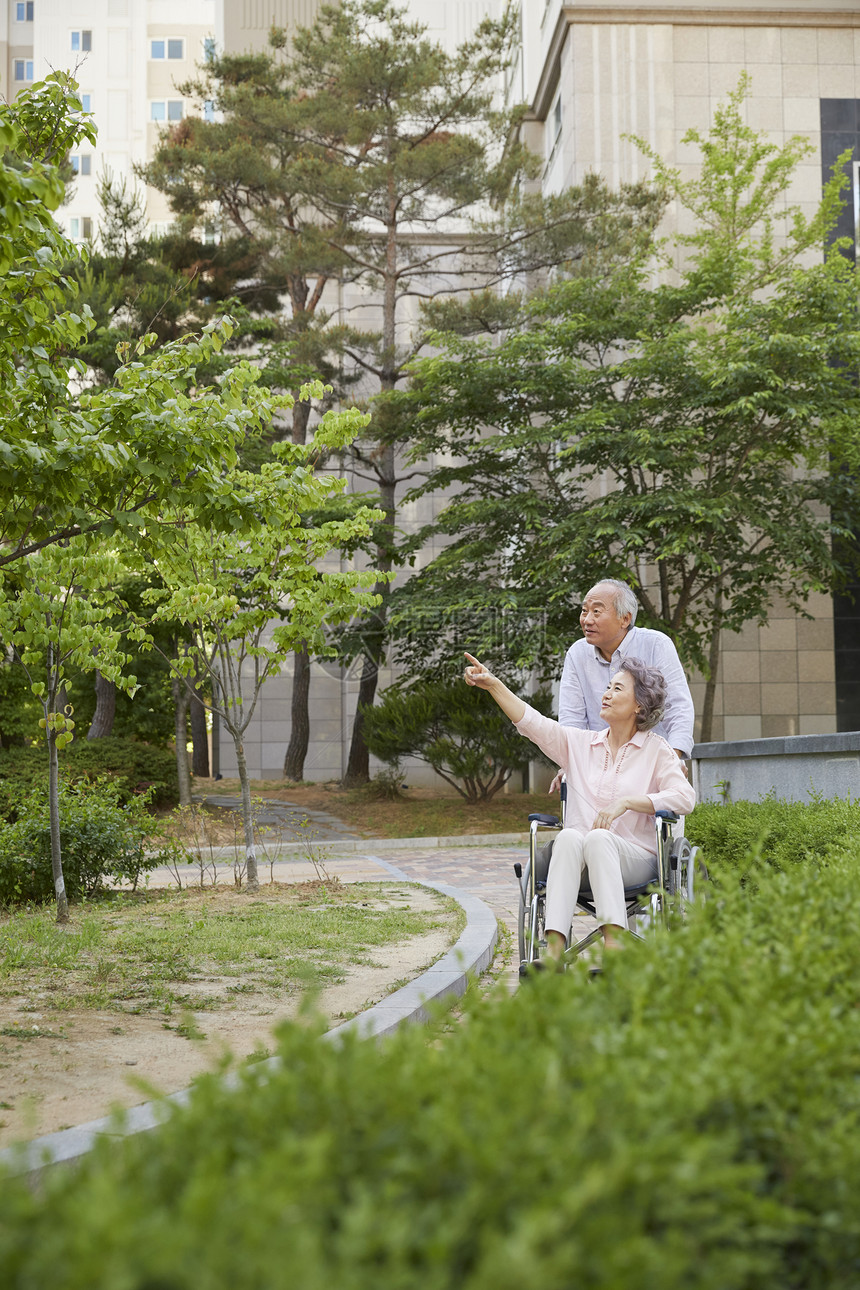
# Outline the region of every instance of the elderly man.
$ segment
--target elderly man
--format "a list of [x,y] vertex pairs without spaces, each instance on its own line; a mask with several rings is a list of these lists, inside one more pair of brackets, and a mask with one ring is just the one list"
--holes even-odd
[[663,632],[634,626],[638,604],[635,595],[627,584],[615,579],[606,579],[593,586],[584,599],[580,619],[584,637],[572,645],[566,654],[559,696],[559,724],[581,729],[602,730],[606,724],[600,715],[601,701],[608,684],[625,658],[634,658],[661,671],[667,686],[664,719],[655,727],[682,759],[687,759],[692,751],[694,710],[688,684],[674,644]]

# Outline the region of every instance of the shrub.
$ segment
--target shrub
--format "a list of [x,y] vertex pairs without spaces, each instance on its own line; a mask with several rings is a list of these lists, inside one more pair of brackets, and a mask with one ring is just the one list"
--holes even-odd
[[[92,741],[77,739],[64,750],[60,759],[60,774],[67,782],[108,776],[117,783],[121,801],[126,802],[147,789],[152,789],[150,800],[156,805],[174,805],[178,800],[178,780],[174,753],[131,739],[111,737]],[[47,782],[47,750],[43,745],[0,750],[0,815],[8,819],[13,815],[15,802],[22,794]]]
[[[460,683],[452,685],[446,680],[435,682],[416,682],[406,687],[396,684],[388,688],[377,705],[363,707],[365,737],[370,753],[396,767],[404,757],[412,756],[426,763],[469,802],[491,799],[508,780],[513,769],[533,759],[548,761],[542,753],[519,733],[488,695]],[[529,697],[530,703],[543,713],[549,713],[550,697],[546,691]]]
[[797,864],[827,855],[834,845],[860,839],[860,802],[841,799],[830,800],[817,795],[808,803],[785,801],[771,795],[758,802],[742,801],[727,804],[699,803],[685,822],[685,835],[700,847],[707,866],[746,871],[752,862],[752,857],[778,870],[786,870]]
[[64,1290],[152,1287],[221,1290],[300,1284],[310,1290],[514,1290],[587,1286],[592,1290],[854,1290],[860,1279],[860,903],[856,898],[860,854],[855,851],[781,872],[764,869],[757,891],[745,891],[733,873],[716,877],[716,897],[694,907],[684,925],[612,958],[599,981],[590,983],[585,968],[528,982],[512,997],[472,998],[464,1022],[403,1030],[381,1046],[349,1039],[338,1048],[299,1024],[282,1030],[279,1070],[244,1066],[231,1090],[216,1076],[204,1078],[157,1134],[105,1138],[76,1171],[54,1170],[42,1178],[37,1194],[21,1180],[6,1180],[0,1222],[0,1261],[8,1290],[51,1284],[60,1268]]
[[[136,886],[141,874],[162,863],[162,856],[145,854],[153,823],[146,808],[147,796],[134,797],[122,806],[120,786],[114,781],[102,779],[60,785],[60,828],[63,870],[67,893],[71,900],[96,894],[106,878],[129,881]],[[48,801],[46,790],[37,790],[17,801],[15,821],[0,832],[0,904],[8,905],[27,902],[44,903],[54,898]]]

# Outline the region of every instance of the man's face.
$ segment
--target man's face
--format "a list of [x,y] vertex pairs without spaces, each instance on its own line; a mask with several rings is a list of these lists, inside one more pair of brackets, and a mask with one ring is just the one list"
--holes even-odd
[[584,601],[580,616],[580,623],[586,640],[600,650],[604,657],[609,658],[620,643],[626,633],[630,620],[630,614],[619,617],[615,605],[613,589],[603,584],[598,584],[589,591]]

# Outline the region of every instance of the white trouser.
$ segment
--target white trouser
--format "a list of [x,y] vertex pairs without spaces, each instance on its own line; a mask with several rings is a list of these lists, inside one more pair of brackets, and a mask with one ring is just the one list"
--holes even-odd
[[568,936],[577,902],[583,868],[587,869],[597,918],[600,925],[611,924],[627,929],[626,905],[623,888],[648,882],[657,877],[657,855],[647,849],[618,837],[606,829],[595,829],[584,835],[572,829],[564,829],[554,842],[547,884],[545,918],[545,928]]

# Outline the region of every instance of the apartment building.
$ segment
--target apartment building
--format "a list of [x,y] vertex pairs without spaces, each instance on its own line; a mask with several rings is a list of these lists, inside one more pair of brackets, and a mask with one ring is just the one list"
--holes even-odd
[[34,71],[33,48],[33,34],[35,19],[35,0],[4,0],[5,11],[0,18],[0,73],[6,98],[11,98],[24,86],[32,82]]
[[[191,107],[177,88],[204,58],[216,39],[216,0],[23,0],[6,0],[6,43],[0,50],[0,73],[4,73],[3,93],[9,98],[54,68],[74,71],[81,89],[85,109],[92,112],[99,132],[96,145],[87,144],[70,159],[77,176],[68,201],[57,216],[74,239],[86,242],[95,235],[98,223],[97,179],[104,173],[133,182],[133,167],[151,158],[161,128],[181,119]],[[151,224],[165,227],[170,217],[164,197],[150,190],[145,194]]]

